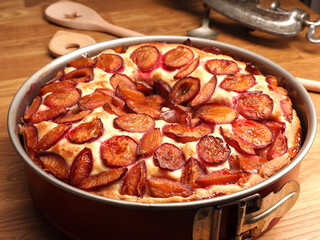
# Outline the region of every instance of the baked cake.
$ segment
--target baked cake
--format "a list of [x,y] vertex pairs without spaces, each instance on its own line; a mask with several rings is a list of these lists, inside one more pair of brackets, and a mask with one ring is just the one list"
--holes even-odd
[[201,49],[193,47],[189,40],[184,44],[173,44],[153,42],[105,50],[96,56],[71,61],[56,77],[44,85],[25,112],[21,127],[25,148],[31,159],[41,168],[49,174],[74,187],[110,198],[141,202],[176,202],[206,199],[239,191],[254,185],[275,174],[289,163],[299,150],[301,129],[299,120],[285,89],[278,86],[276,77],[261,74],[252,64],[239,61],[213,47],[209,47]]

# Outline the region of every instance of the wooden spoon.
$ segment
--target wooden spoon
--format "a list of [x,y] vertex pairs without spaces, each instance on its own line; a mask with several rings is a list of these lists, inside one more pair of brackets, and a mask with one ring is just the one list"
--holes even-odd
[[47,7],[45,11],[45,15],[48,20],[57,24],[63,26],[74,29],[88,30],[105,32],[120,37],[124,37],[143,36],[143,34],[121,27],[112,24],[103,19],[97,12],[90,8],[84,5],[75,2],[67,1],[59,1]]

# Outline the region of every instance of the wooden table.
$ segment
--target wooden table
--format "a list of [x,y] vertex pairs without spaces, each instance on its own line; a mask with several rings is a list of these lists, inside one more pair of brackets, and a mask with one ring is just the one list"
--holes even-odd
[[[65,239],[61,234],[51,227],[35,208],[29,194],[25,179],[24,164],[10,143],[6,128],[6,117],[9,105],[14,94],[25,80],[35,71],[53,59],[47,48],[48,42],[57,30],[67,30],[61,27],[47,22],[43,15],[44,9],[55,1],[24,0],[1,0],[0,5],[0,103],[0,157],[0,239]],[[179,0],[175,1],[165,0],[158,1],[140,0],[104,1],[94,0],[85,2],[79,0],[97,11],[107,20],[113,23],[147,35],[186,35],[186,30],[199,26],[204,9],[201,1],[189,0]],[[271,35],[257,31],[249,33],[244,27],[212,11],[211,13],[212,27],[221,33],[216,40],[236,45],[256,52],[276,62],[297,77],[318,80],[320,71],[320,45],[312,44],[305,39],[306,29],[296,37],[286,38]],[[263,240],[283,239],[320,239],[320,164],[318,160],[320,153],[320,138],[317,138],[308,154],[302,162],[300,178],[301,188],[301,194],[296,204],[281,220],[275,227],[262,237]],[[289,9],[299,7],[311,13],[311,19],[315,20],[318,16],[297,0],[281,0],[282,7]],[[88,34],[98,42],[117,38],[104,33],[75,30],[68,31]],[[320,116],[320,93],[309,92],[317,109],[318,116]],[[270,2],[261,1],[263,6],[269,6]]]

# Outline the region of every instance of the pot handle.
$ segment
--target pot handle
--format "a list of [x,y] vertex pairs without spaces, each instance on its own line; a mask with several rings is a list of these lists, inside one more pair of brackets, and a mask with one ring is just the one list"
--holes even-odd
[[292,180],[283,185],[281,189],[276,193],[272,192],[265,197],[261,198],[260,194],[255,194],[235,201],[220,205],[202,208],[197,211],[194,218],[193,229],[193,240],[220,240],[220,233],[221,218],[224,208],[231,206],[236,206],[235,227],[232,234],[234,240],[249,239],[258,236],[267,229],[272,220],[282,217],[287,212],[290,210],[297,200],[300,192],[300,187],[298,182]]

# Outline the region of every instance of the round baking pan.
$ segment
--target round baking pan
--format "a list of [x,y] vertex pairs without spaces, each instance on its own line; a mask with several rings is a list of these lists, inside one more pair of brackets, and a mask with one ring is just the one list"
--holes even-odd
[[[72,239],[192,239],[242,239],[253,236],[257,236],[270,227],[281,217],[276,215],[263,228],[243,233],[238,231],[244,228],[243,221],[239,221],[239,207],[243,206],[243,199],[262,199],[280,191],[284,185],[293,181],[297,182],[301,160],[305,157],[312,144],[316,134],[317,122],[316,112],[310,96],[301,84],[287,71],[275,63],[258,54],[236,46],[216,41],[198,38],[174,36],[145,36],[117,39],[96,44],[77,50],[54,60],[37,71],[20,87],[13,99],[8,112],[8,131],[14,147],[25,163],[27,182],[32,197],[39,211],[59,230]],[[49,175],[37,166],[28,156],[23,147],[19,133],[19,126],[26,107],[36,95],[44,84],[51,79],[72,60],[84,57],[91,57],[108,48],[114,48],[118,46],[127,46],[147,42],[184,43],[187,39],[191,40],[193,46],[201,48],[211,46],[217,47],[224,53],[232,56],[238,60],[252,63],[257,69],[265,75],[273,75],[280,79],[281,85],[286,88],[301,121],[302,127],[302,147],[291,163],[273,176],[254,186],[236,193],[198,201],[173,203],[141,203],[112,199],[96,195],[73,187]],[[204,212],[202,220],[197,217],[202,210],[209,210]],[[222,214],[220,210],[222,206],[226,206]]]

